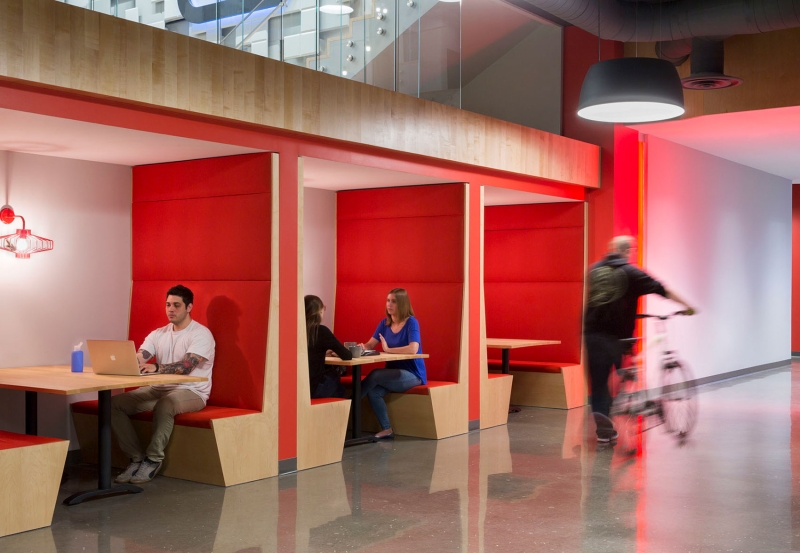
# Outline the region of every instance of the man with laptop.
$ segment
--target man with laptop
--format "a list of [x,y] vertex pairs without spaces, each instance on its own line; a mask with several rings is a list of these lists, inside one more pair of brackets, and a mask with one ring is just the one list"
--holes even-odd
[[[139,484],[152,480],[162,467],[164,451],[169,441],[174,425],[174,419],[177,414],[199,411],[204,408],[210,394],[212,370],[214,361],[215,341],[209,329],[192,319],[193,292],[183,285],[177,285],[167,290],[166,311],[169,324],[152,332],[146,337],[137,354],[141,374],[155,373],[192,375],[209,378],[205,382],[148,386],[113,397],[111,425],[121,448],[131,459],[129,466],[116,478],[115,482]],[[152,438],[146,450],[142,451],[137,435],[129,417],[143,411],[153,411]]]

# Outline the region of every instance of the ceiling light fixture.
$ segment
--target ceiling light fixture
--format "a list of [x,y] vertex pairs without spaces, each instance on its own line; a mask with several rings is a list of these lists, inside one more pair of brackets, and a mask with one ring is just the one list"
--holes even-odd
[[354,10],[353,8],[342,3],[332,3],[320,6],[319,10],[323,13],[333,15],[343,15],[352,13]]
[[583,118],[599,122],[633,123],[657,121],[678,117],[685,112],[684,105],[682,83],[675,67],[669,61],[653,58],[621,58],[599,62],[590,67],[582,86],[578,108],[578,115]]
[[638,3],[635,4],[636,14],[634,32],[634,41],[636,45],[636,56],[632,58],[621,58],[601,61],[601,21],[600,4],[597,3],[597,12],[598,62],[590,67],[584,79],[580,94],[577,115],[585,119],[601,122],[626,123],[637,123],[659,121],[678,117],[685,113],[682,84],[676,69],[669,61],[655,58],[638,58]]
[[14,253],[16,258],[21,259],[28,259],[32,253],[48,251],[53,249],[53,241],[39,236],[33,235],[30,230],[25,228],[25,218],[16,214],[11,206],[5,205],[0,210],[0,222],[6,224],[10,224],[17,218],[22,220],[22,229],[18,229],[14,234],[0,236],[0,249]]

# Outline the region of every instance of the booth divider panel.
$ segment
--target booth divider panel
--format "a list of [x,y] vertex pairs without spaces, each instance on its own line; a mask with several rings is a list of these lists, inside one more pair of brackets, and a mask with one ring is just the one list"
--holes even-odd
[[389,219],[426,217],[448,215],[464,217],[464,193],[462,184],[445,184],[443,185],[414,186],[345,191],[337,193],[337,218],[339,222],[354,219]]
[[421,218],[410,218],[350,220],[340,221],[337,226],[337,243],[347,250],[348,256],[342,255],[337,263],[337,282],[359,282],[366,277],[373,281],[388,282],[399,277],[408,282],[463,282],[463,247],[457,249],[451,245],[463,243],[464,221],[463,216],[432,216]]
[[461,336],[464,275],[464,231],[465,187],[460,183],[455,184],[376,189],[341,192],[337,193],[337,277],[335,333],[341,340],[363,341],[371,337],[378,323],[385,315],[385,300],[388,292],[395,287],[407,288],[421,330],[423,352],[431,355],[425,362],[429,380],[458,382]]
[[[505,338],[530,339],[549,339],[560,340],[562,344],[528,348],[514,349],[513,360],[532,361],[580,363],[582,303],[582,283],[485,283],[485,290],[487,335]],[[489,359],[500,359],[500,349],[488,349]]]
[[270,170],[270,154],[259,153],[167,163],[133,167],[133,179],[136,184],[133,190],[133,201],[138,202],[226,196],[259,193],[271,193]]
[[524,229],[573,227],[584,227],[583,202],[560,202],[560,203],[499,206],[490,206],[485,209],[484,227],[486,231]]
[[[513,360],[579,364],[581,359],[581,336],[585,267],[584,207],[582,203],[559,203],[486,207],[485,212],[485,280],[486,332],[489,337],[544,339],[561,340],[559,345],[514,350]],[[489,349],[489,359],[500,359],[500,350]]]
[[583,261],[584,257],[583,241],[584,231],[582,227],[564,227],[551,229],[529,229],[486,231],[484,282],[582,282],[584,275]]
[[271,195],[263,193],[244,195],[148,202],[135,202],[132,207],[133,235],[133,280],[165,280],[169,279],[214,280],[270,280],[270,253],[271,230],[270,226]]
[[168,324],[164,315],[165,293],[170,287],[182,282],[196,293],[192,317],[210,329],[216,341],[215,361],[209,405],[214,406],[262,411],[271,289],[271,254],[272,176],[271,153],[259,153],[135,167],[133,173],[132,235],[133,239],[133,279],[129,336],[138,346],[150,331]]

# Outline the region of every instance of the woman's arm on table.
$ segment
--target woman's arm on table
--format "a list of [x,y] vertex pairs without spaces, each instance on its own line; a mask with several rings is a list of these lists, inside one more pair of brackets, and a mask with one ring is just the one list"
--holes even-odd
[[378,340],[374,338],[370,338],[369,342],[359,344],[362,348],[364,350],[373,350],[378,343]]
[[386,353],[397,354],[417,354],[420,346],[419,342],[410,342],[408,345],[391,348],[388,346],[382,334],[378,336],[380,336],[383,351]]
[[343,360],[352,360],[352,354],[335,336],[327,327],[320,326],[320,330],[322,346],[326,348],[326,356],[328,352],[332,353],[336,356]]

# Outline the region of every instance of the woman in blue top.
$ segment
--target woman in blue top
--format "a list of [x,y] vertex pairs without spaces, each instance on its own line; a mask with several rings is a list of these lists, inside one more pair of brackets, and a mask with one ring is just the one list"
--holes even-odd
[[[361,346],[365,349],[372,349],[380,342],[384,353],[395,354],[423,354],[419,324],[414,315],[406,289],[396,288],[389,292],[386,302],[386,318],[379,323],[371,339]],[[367,396],[383,430],[374,435],[376,439],[391,438],[393,433],[383,397],[390,392],[404,392],[413,387],[427,383],[426,371],[424,362],[422,358],[387,362],[385,368],[373,370],[362,382],[362,397]]]

